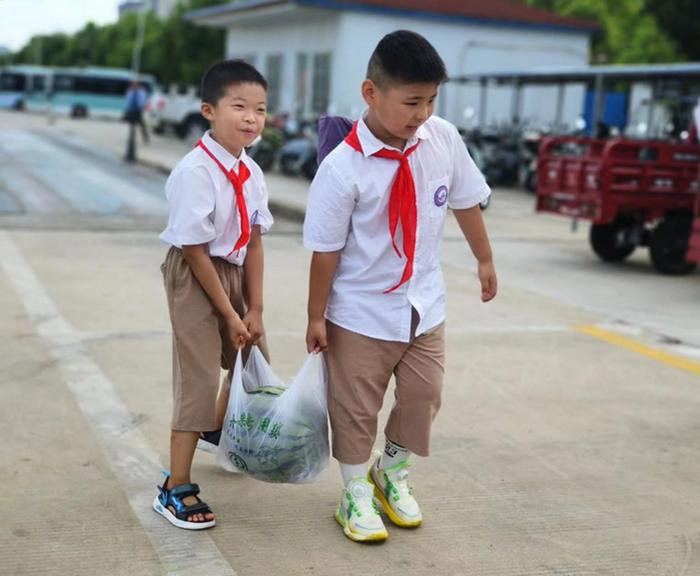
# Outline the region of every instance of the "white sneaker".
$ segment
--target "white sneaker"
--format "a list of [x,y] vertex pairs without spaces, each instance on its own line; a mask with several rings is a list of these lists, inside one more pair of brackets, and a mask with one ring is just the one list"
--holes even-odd
[[385,513],[394,524],[401,527],[410,528],[418,527],[422,521],[422,515],[419,505],[413,496],[407,480],[409,462],[403,462],[385,470],[378,467],[380,460],[379,456],[371,466],[368,475],[368,479],[374,486],[374,495],[381,504]]
[[335,518],[342,528],[345,535],[350,539],[357,542],[380,541],[387,539],[388,533],[374,503],[373,496],[374,487],[363,477],[352,478],[343,491],[340,503],[335,514]]

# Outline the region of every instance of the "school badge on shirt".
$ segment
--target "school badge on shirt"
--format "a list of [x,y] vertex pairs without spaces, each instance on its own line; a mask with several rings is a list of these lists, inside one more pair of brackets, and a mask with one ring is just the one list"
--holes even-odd
[[436,206],[440,207],[444,205],[447,201],[448,195],[448,190],[446,186],[442,185],[434,192],[434,202]]

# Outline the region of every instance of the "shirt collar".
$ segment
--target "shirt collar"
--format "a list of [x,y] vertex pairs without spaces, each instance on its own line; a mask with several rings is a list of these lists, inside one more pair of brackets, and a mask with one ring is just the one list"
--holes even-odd
[[[365,157],[371,156],[380,150],[384,148],[404,152],[388,145],[377,138],[370,130],[366,124],[365,119],[367,113],[366,109],[358,120],[358,125],[357,134]],[[414,136],[407,140],[404,150],[408,149],[414,145],[420,140],[425,140],[429,138],[429,132],[423,123],[417,130]]]
[[250,170],[250,164],[246,161],[247,155],[244,147],[239,158],[236,158],[215,140],[211,137],[210,130],[207,130],[205,134],[201,137],[204,144],[228,171],[232,169],[237,170],[239,162],[243,161]]

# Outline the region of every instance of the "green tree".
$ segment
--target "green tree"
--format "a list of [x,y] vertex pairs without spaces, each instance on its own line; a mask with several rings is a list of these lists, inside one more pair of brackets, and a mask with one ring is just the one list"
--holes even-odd
[[[625,64],[634,63],[655,63],[679,61],[684,60],[685,56],[671,37],[660,25],[655,14],[647,5],[651,0],[525,0],[527,4],[553,11],[563,16],[586,19],[597,23],[602,31],[594,37],[593,46],[594,62],[601,62]],[[698,0],[686,0],[690,3]]]
[[700,2],[696,0],[647,0],[648,9],[656,18],[660,26],[669,37],[673,38],[682,52],[689,60],[700,61],[700,43],[698,39],[700,35]]
[[[170,84],[175,83],[189,85],[198,84],[202,75],[209,65],[223,57],[225,34],[223,30],[199,27],[184,19],[184,14],[188,10],[224,3],[228,0],[191,0],[187,2],[181,2],[168,18],[160,20],[151,12],[146,17],[144,41],[142,50],[141,71],[155,75],[161,83]],[[138,23],[138,14],[127,14],[115,23],[99,26],[91,22],[71,36],[60,34],[35,36],[19,51],[4,59],[9,63],[39,63],[52,66],[105,66],[123,68],[130,68]]]

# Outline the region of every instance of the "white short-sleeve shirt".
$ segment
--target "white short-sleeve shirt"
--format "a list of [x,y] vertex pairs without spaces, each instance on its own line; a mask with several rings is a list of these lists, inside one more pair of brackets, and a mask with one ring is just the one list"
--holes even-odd
[[[247,251],[245,247],[231,253],[241,233],[240,217],[233,186],[219,166],[206,153],[201,147],[195,147],[174,168],[165,185],[166,196],[170,209],[168,225],[160,236],[160,240],[179,248],[185,245],[208,244],[210,256],[223,258],[236,265],[243,265]],[[202,138],[203,143],[225,167],[238,173],[240,161],[245,163],[251,174],[244,184],[243,191],[251,227],[260,226],[263,234],[270,230],[273,219],[268,207],[268,195],[262,170],[243,150],[239,158],[235,157],[213,139],[208,131]]]
[[[374,137],[362,118],[358,124],[357,134],[363,149],[362,154],[343,142],[324,159],[310,188],[304,228],[304,244],[307,249],[319,252],[342,251],[325,314],[330,321],[351,331],[382,340],[409,342],[413,307],[421,315],[415,334],[419,335],[442,323],[445,315],[445,294],[440,262],[442,235],[447,208],[464,209],[475,206],[488,197],[491,192],[483,176],[472,160],[456,128],[441,118],[433,116],[418,129],[416,136],[406,143],[406,150],[420,140],[419,146],[409,157],[416,190],[417,212],[417,228],[413,275],[410,280],[391,293],[383,293],[399,282],[406,262],[405,257],[399,258],[392,247],[388,218],[388,209],[391,187],[399,167],[399,161],[370,156],[382,148],[391,148]],[[403,246],[399,231],[397,246]]]

